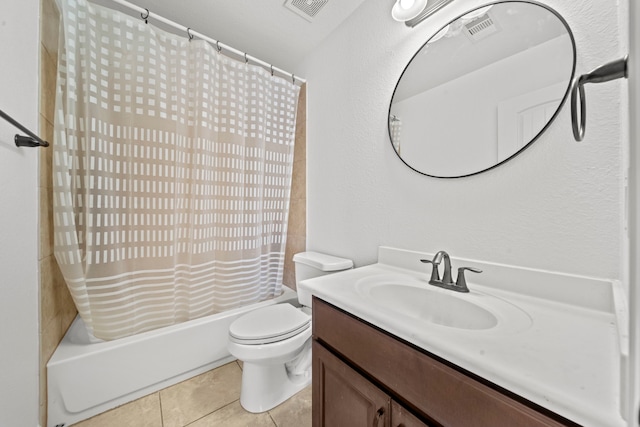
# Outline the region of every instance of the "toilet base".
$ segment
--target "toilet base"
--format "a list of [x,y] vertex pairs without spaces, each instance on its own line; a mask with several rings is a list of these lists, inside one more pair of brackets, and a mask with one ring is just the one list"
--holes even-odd
[[242,407],[249,412],[258,413],[267,411],[280,404],[304,388],[311,384],[311,374],[312,370],[311,355],[312,331],[309,323],[306,329],[292,336],[274,342],[262,344],[247,344],[237,341],[230,337],[228,344],[228,349],[231,354],[243,362],[243,368],[240,401]]
[[249,412],[255,413],[259,413],[267,411],[277,406],[285,401],[304,388],[311,384],[311,371],[306,372],[306,375],[289,375],[284,363],[273,365],[256,364],[249,362],[244,362],[243,366],[242,383],[240,401],[242,407]]

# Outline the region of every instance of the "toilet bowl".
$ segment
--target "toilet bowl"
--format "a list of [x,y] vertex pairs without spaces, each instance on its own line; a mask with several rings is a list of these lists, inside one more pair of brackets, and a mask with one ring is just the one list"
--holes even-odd
[[[235,357],[243,362],[243,369],[240,402],[244,409],[250,412],[257,413],[270,410],[310,384],[311,380],[311,296],[300,291],[297,298],[303,307],[295,307],[287,302],[257,309],[236,319],[229,328],[228,350]],[[305,252],[294,255],[293,259],[296,271],[296,283],[302,280],[352,268],[354,263],[350,260],[313,252]]]

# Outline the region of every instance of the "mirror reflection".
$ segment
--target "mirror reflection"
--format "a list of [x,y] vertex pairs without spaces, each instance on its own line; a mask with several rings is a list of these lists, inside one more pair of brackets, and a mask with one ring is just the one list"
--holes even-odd
[[448,178],[472,175],[489,169],[512,158],[533,142],[555,118],[566,97],[575,68],[575,44],[568,25],[555,11],[536,3],[507,1],[476,9],[450,23],[433,36],[414,56],[403,72],[394,92],[389,111],[389,134],[396,153],[412,169],[429,176]]

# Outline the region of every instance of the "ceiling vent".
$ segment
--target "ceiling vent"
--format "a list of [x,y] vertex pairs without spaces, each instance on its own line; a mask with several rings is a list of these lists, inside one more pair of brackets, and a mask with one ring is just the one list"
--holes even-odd
[[465,30],[465,34],[470,38],[472,42],[476,42],[485,38],[499,31],[499,29],[494,21],[490,15],[487,13],[483,15],[464,25]]
[[328,0],[285,0],[284,7],[288,9],[310,22],[312,22],[315,17],[318,13],[328,2]]

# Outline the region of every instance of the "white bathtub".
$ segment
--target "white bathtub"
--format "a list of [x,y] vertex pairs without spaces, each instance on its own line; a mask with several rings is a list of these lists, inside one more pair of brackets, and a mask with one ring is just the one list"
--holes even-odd
[[283,294],[275,299],[133,336],[106,342],[89,337],[82,320],[77,316],[47,364],[48,427],[67,426],[164,388],[234,360],[227,350],[227,340],[229,325],[239,316],[255,308],[283,302],[297,303],[296,293],[283,285]]

